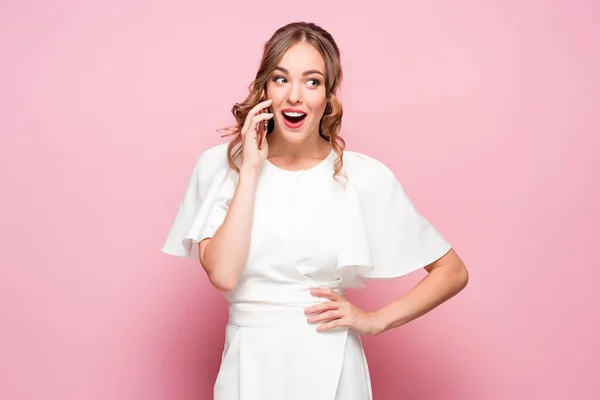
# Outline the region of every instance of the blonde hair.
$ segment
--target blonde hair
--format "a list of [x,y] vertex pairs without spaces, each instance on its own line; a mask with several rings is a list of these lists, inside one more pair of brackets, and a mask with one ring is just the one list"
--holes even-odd
[[[340,59],[340,52],[332,36],[322,28],[314,23],[300,22],[294,22],[279,28],[265,44],[262,59],[254,81],[248,86],[249,94],[243,102],[235,104],[231,110],[237,123],[235,126],[218,130],[228,132],[222,136],[238,135],[228,144],[228,162],[231,168],[239,173],[239,168],[234,161],[242,152],[242,136],[237,134],[241,131],[249,111],[261,101],[261,94],[266,88],[270,74],[274,69],[285,53],[291,46],[299,42],[307,42],[312,44],[320,53],[325,61],[326,71],[325,81],[327,104],[322,118],[320,122],[319,133],[321,137],[330,142],[337,157],[334,163],[334,178],[339,174],[343,166],[343,152],[345,148],[345,142],[339,135],[343,113],[342,103],[337,99],[336,94],[343,77]],[[274,126],[274,121],[270,119],[267,134],[272,133]]]

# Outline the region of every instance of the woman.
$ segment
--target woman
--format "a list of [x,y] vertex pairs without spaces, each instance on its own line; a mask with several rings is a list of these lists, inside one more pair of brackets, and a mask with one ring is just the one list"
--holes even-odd
[[[359,335],[376,335],[414,320],[459,292],[467,284],[468,274],[457,254],[425,218],[418,214],[392,172],[379,161],[359,153],[344,150],[345,144],[339,135],[343,109],[335,95],[342,78],[339,50],[330,34],[312,23],[293,23],[279,29],[265,45],[262,62],[246,100],[232,109],[237,122],[231,143],[214,146],[201,153],[162,251],[199,260],[212,284],[223,291],[230,305],[222,362],[214,389],[214,399],[275,400],[363,400],[372,398],[368,368]],[[409,293],[376,312],[364,312],[344,297],[345,289],[362,287],[366,279],[398,277],[423,267],[430,274]]]

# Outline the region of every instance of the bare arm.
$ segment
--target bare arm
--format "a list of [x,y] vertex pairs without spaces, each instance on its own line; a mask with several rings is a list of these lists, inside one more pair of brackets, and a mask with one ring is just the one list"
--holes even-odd
[[424,267],[430,273],[424,279],[405,295],[374,312],[366,312],[351,304],[346,297],[329,288],[315,288],[310,291],[313,296],[330,298],[331,302],[323,302],[315,306],[309,307],[305,310],[309,322],[326,322],[318,327],[319,332],[342,326],[346,326],[360,334],[367,335],[376,335],[388,330],[405,324],[425,314],[460,292],[468,284],[468,272],[462,261],[453,249],[452,249],[438,260]]
[[403,296],[374,313],[379,333],[405,324],[425,314],[457,294],[468,284],[468,272],[462,261],[452,248],[448,253],[435,262],[425,267],[428,272],[427,276]]
[[257,114],[260,110],[271,104],[269,100],[257,104],[248,114],[244,126],[241,131],[243,139],[243,159],[239,174],[239,179],[224,221],[212,237],[201,241],[199,245],[199,255],[200,261],[207,274],[209,279],[213,286],[220,290],[231,291],[236,287],[240,276],[246,263],[249,251],[254,210],[256,188],[261,167],[268,154],[268,144],[265,140],[263,147],[259,150],[257,140],[257,125],[273,117],[270,113]]
[[255,199],[255,191],[258,178],[258,171],[248,169],[240,171],[239,181],[223,224],[217,230],[213,237],[200,242],[199,247],[200,261],[207,274],[210,281],[217,289],[228,291],[234,289],[247,259],[249,250]]

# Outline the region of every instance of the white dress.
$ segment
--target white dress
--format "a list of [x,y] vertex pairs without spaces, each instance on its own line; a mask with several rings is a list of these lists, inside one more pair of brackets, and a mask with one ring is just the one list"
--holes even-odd
[[[433,262],[450,250],[450,246],[426,219],[417,212],[392,172],[377,160],[357,152],[345,151],[343,172],[348,179],[341,184],[333,179],[333,164],[337,155],[332,151],[328,157],[316,166],[307,170],[291,171],[278,168],[267,160],[262,167],[257,186],[249,255],[236,289],[224,293],[229,303],[229,318],[221,364],[214,388],[214,400],[372,400],[369,371],[359,336],[345,327],[317,333],[318,323],[309,324],[303,311],[306,307],[329,300],[312,296],[308,291],[315,287],[330,287],[343,294],[348,287],[361,288],[366,279],[400,277]],[[162,251],[173,255],[198,259],[198,242],[213,235],[224,220],[239,176],[226,164],[227,143],[206,149],[198,159]]]

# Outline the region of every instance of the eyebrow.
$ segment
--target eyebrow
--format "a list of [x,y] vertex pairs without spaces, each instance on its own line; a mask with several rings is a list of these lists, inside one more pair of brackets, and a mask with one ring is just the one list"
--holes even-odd
[[[319,74],[323,76],[324,78],[324,74],[318,70],[314,69],[312,69],[310,70],[305,71],[301,74],[304,76],[312,74]],[[278,66],[273,69],[275,70],[279,70],[283,72],[284,73],[289,75],[289,71],[282,67]]]

